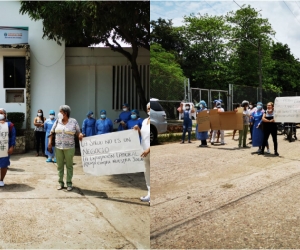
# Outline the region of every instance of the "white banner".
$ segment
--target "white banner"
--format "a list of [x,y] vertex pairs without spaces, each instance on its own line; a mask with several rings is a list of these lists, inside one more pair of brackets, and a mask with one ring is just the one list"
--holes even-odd
[[300,123],[300,96],[292,96],[288,97],[277,97],[275,98],[274,107],[274,118],[275,122],[279,122],[284,123],[284,122],[291,123]]
[[140,156],[143,151],[140,145],[138,131],[130,129],[132,130],[127,130],[100,135],[85,137],[81,140],[80,147],[84,172],[97,176],[118,174],[122,174],[140,172],[144,172],[144,161]]
[[8,123],[4,122],[6,123],[2,124],[0,122],[0,158],[9,156],[8,155],[9,138],[8,131],[9,133],[8,127]]
[[8,27],[0,26],[0,44],[28,44],[28,27]]

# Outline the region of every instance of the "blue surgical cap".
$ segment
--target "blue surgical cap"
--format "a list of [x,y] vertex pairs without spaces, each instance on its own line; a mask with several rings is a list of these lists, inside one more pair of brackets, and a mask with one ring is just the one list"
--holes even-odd
[[205,107],[207,107],[207,105],[205,101],[203,100],[201,100],[199,104],[201,104]]
[[257,102],[257,105],[259,105],[263,106],[262,102]]
[[106,110],[102,110],[101,109],[100,114],[106,114]]
[[128,103],[124,103],[122,106],[122,107],[125,106],[128,108],[129,108],[129,104]]
[[219,101],[216,102],[216,107],[221,107],[221,102]]
[[89,111],[86,116],[89,116],[93,114],[93,111]]
[[54,110],[50,110],[49,113],[51,115],[55,115],[55,111]]
[[131,109],[131,114],[134,113],[138,116],[139,116],[139,111],[137,109],[133,109],[132,111]]
[[218,102],[222,103],[222,100],[221,99],[217,99],[213,101],[213,103],[217,103]]

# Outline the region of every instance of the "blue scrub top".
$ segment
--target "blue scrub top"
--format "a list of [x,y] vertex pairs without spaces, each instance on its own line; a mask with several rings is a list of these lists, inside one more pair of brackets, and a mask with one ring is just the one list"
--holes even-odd
[[[118,122],[118,123],[122,121],[124,121],[127,125],[127,123],[131,118],[131,111],[122,111],[119,116],[119,119],[114,120],[117,122]],[[127,129],[125,128],[120,124],[119,124],[118,129],[118,131],[121,131]]]
[[96,121],[95,131],[96,135],[104,134],[109,133],[113,131],[113,124],[111,120],[107,118],[105,120],[99,119]]
[[87,118],[83,121],[82,128],[82,132],[86,137],[95,135],[95,128],[96,120],[93,118]]
[[134,120],[132,119],[131,119],[127,122],[126,129],[131,129],[136,125],[138,125],[141,130],[143,119],[139,118]]

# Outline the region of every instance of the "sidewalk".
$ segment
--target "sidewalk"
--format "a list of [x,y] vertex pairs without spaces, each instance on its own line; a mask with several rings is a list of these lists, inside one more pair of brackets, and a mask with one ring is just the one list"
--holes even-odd
[[21,155],[12,155],[11,164],[4,181],[6,186],[0,188],[0,211],[1,217],[0,228],[2,232],[0,236],[0,248],[38,248],[42,249],[61,248],[82,248],[86,249],[123,248],[150,248],[150,227],[149,204],[140,202],[139,197],[144,195],[147,191],[143,173],[97,177],[83,174],[80,155],[74,157],[73,191],[69,192],[65,190],[56,190],[58,177],[55,163],[45,163],[46,157],[36,157],[34,151]]

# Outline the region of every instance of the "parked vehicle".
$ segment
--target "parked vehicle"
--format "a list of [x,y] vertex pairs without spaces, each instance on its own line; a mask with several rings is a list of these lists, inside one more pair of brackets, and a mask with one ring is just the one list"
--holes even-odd
[[167,125],[166,114],[163,108],[158,101],[160,100],[153,98],[151,98],[150,101],[150,145],[154,145],[157,141],[157,138],[158,134],[163,133],[165,133],[167,130]]

